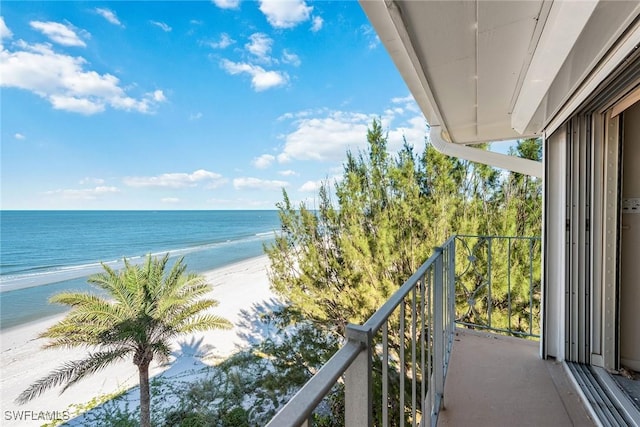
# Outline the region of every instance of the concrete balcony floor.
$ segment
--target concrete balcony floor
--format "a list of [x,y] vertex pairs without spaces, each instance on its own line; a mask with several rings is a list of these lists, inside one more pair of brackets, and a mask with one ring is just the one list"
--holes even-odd
[[457,329],[445,385],[444,401],[445,407],[439,414],[438,426],[595,426],[561,363],[539,359],[539,342],[462,329]]

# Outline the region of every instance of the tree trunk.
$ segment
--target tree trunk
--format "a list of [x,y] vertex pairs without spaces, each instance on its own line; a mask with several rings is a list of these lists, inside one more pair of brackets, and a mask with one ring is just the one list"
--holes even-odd
[[139,372],[140,398],[140,427],[151,427],[150,414],[150,399],[149,376],[149,363],[147,362],[138,366]]

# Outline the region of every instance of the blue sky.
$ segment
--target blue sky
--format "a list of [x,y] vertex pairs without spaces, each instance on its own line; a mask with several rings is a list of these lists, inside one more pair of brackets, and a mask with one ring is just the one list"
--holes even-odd
[[426,124],[409,92],[356,1],[337,2],[300,0],[244,2],[217,0],[190,2],[2,2],[0,13],[1,123],[2,209],[274,209],[284,186],[293,201],[314,201],[320,181],[339,176],[347,149],[358,150],[366,145],[366,130],[372,119],[380,117],[389,134],[391,152],[401,146],[403,134],[417,149],[423,147]]

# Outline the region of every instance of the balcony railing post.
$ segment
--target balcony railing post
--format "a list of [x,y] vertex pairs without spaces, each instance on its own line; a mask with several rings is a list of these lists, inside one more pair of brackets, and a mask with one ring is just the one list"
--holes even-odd
[[453,334],[455,327],[455,322],[456,314],[455,310],[456,306],[456,247],[456,237],[454,237],[451,242],[449,246],[449,261],[448,275],[449,273],[448,281],[449,291],[450,317],[449,321],[450,323],[450,333]]
[[371,329],[358,325],[349,324],[346,329],[346,335],[348,340],[360,343],[362,349],[353,362],[348,368],[345,373],[345,425],[357,427],[370,427],[373,423],[372,360],[372,333]]
[[443,248],[436,248],[435,251],[440,255],[435,259],[434,284],[434,316],[433,320],[434,334],[434,380],[433,389],[435,405],[432,411],[439,412],[442,402],[442,397],[444,393],[444,331],[444,292],[443,255]]

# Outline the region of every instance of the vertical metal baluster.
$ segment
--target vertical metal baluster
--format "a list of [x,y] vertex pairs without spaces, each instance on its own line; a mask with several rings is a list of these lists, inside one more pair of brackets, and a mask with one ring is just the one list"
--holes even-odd
[[428,404],[425,412],[428,420],[430,421],[433,404],[434,398],[433,400],[432,373],[432,338],[433,334],[432,323],[433,323],[432,316],[432,268],[430,267],[425,273],[426,285],[427,313],[427,368],[426,375],[428,383]]
[[[442,255],[443,259],[443,301],[442,300],[443,308],[443,327],[444,325],[443,332],[445,338],[447,337],[448,325],[449,311],[449,307],[447,298],[448,280],[448,275],[444,273],[446,270],[448,263],[448,252],[446,247],[443,247]],[[445,352],[446,350],[446,340],[445,341]]]
[[534,240],[531,238],[529,238],[529,298],[529,335],[533,335],[533,244]]
[[455,331],[455,323],[456,315],[455,311],[456,305],[456,250],[455,243],[456,239],[454,238],[452,241],[450,249],[450,269],[449,274],[450,310],[451,310],[450,317],[451,315],[450,322],[451,326],[450,337],[450,351],[453,344],[453,335]]
[[399,410],[400,414],[400,421],[399,425],[404,426],[405,422],[404,418],[405,414],[405,351],[404,347],[405,339],[405,304],[404,299],[400,305],[400,338],[399,342],[400,346],[400,354],[399,358],[400,372],[400,392],[400,406]]
[[420,314],[421,319],[420,332],[421,330],[420,350],[421,360],[420,364],[421,372],[421,386],[420,403],[422,416],[421,421],[424,426],[425,414],[426,379],[427,375],[425,369],[425,337],[427,326],[425,316],[426,316],[425,309],[425,278],[423,275],[419,282],[421,307]]
[[511,318],[512,314],[511,301],[511,239],[510,236],[507,240],[508,246],[507,273],[508,295],[507,294],[508,300],[508,330],[511,334],[512,330],[512,326]]
[[417,391],[416,355],[417,333],[417,320],[416,322],[417,312],[416,289],[414,285],[412,289],[411,304],[412,305],[411,310],[412,321],[411,326],[412,329],[411,334],[411,350],[412,384],[412,407],[411,411],[412,417],[412,423],[413,427],[416,427]]
[[388,381],[389,378],[388,373],[388,360],[389,362],[388,353],[388,319],[382,326],[383,349],[382,362],[382,422],[383,427],[388,427]]
[[491,292],[492,282],[491,276],[492,272],[491,273],[492,255],[492,238],[487,236],[487,248],[488,252],[487,259],[487,284],[488,300],[487,298],[488,304],[488,326],[491,330],[492,326],[491,314],[492,312],[492,296]]

